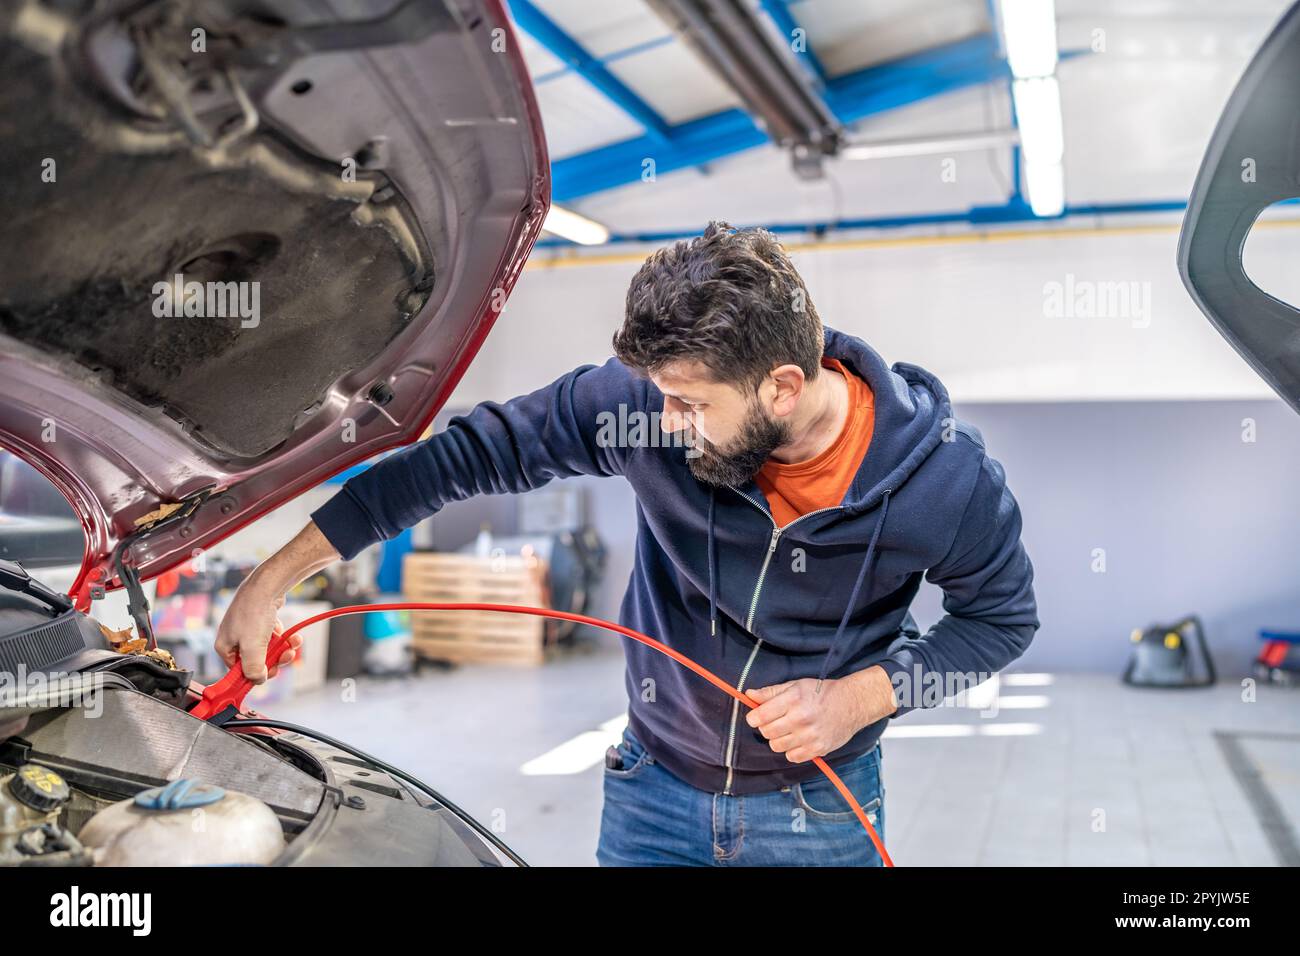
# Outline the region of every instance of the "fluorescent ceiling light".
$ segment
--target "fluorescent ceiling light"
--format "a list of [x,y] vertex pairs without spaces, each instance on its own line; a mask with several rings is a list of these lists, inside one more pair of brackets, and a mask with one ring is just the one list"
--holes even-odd
[[997,0],[997,10],[1007,62],[1014,77],[1012,93],[1017,125],[1020,129],[1025,185],[1030,206],[1035,215],[1045,217],[1062,215],[1065,208],[1063,162],[1064,147],[1062,112],[1059,86],[1054,74],[1058,60],[1055,7],[1054,0]]
[[1053,0],[1000,0],[999,5],[1004,46],[1008,63],[1015,77],[1036,77],[1049,76],[1054,72],[1058,59],[1055,8]]
[[1064,211],[1064,180],[1063,169],[1060,163],[1050,164],[1026,161],[1024,168],[1025,183],[1031,210],[1036,216],[1045,217],[1060,216]]
[[544,230],[555,235],[583,245],[600,245],[609,241],[610,233],[606,227],[595,221],[557,205],[551,205],[543,225]]
[[1013,81],[1012,90],[1017,122],[1020,130],[1022,150],[1027,161],[1060,164],[1064,149],[1062,113],[1059,86],[1055,77],[1032,78]]

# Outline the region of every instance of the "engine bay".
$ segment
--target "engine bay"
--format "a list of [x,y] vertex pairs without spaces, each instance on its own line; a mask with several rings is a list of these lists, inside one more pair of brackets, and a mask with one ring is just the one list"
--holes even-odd
[[500,865],[499,857],[460,814],[371,762],[305,733],[252,724],[262,717],[248,711],[227,728],[187,713],[198,698],[189,674],[139,646],[123,653],[93,618],[76,610],[45,606],[38,598],[2,589],[0,601],[0,725],[26,720],[21,730],[0,743],[0,866],[173,865]]

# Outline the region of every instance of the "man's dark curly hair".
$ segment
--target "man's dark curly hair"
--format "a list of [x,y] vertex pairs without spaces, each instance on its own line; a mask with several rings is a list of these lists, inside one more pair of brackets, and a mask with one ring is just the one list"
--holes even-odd
[[713,221],[700,236],[655,251],[632,279],[627,295],[625,321],[613,340],[614,353],[624,365],[648,375],[679,359],[700,361],[719,381],[757,388],[773,367],[796,363],[810,381],[817,375],[823,350],[823,327],[804,284],[778,240],[762,228],[735,229],[725,222]]

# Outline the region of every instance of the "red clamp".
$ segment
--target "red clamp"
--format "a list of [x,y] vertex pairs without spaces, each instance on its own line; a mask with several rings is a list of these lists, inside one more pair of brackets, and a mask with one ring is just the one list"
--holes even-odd
[[[201,698],[188,712],[192,716],[220,724],[238,714],[248,692],[254,685],[252,681],[245,677],[241,663],[237,662],[223,678],[205,688]],[[288,637],[282,632],[273,635],[268,647],[266,660],[268,669],[277,662],[290,645]]]

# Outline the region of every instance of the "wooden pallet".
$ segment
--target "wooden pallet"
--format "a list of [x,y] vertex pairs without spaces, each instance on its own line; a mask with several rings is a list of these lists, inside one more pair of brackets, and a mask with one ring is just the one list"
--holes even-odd
[[[548,608],[545,562],[514,556],[486,558],[455,554],[417,552],[406,555],[403,566],[403,596],[413,601],[516,604]],[[413,648],[418,657],[439,661],[538,664],[543,662],[553,629],[544,618],[499,612],[473,611],[413,611],[411,617]]]

